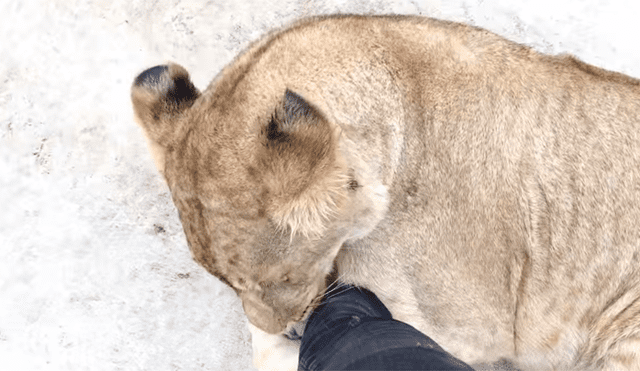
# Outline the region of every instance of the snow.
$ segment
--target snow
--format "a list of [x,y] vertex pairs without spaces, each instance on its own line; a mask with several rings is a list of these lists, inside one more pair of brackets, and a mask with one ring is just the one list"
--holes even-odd
[[155,169],[139,128],[133,123],[129,89],[134,77],[145,68],[167,61],[175,61],[188,68],[196,85],[204,89],[215,74],[252,40],[264,32],[305,15],[334,12],[419,14],[476,24],[547,53],[572,53],[589,63],[640,77],[640,45],[637,41],[640,4],[632,0],[502,1],[317,0],[186,1],[180,0],[4,0],[0,5],[0,133],[0,263],[0,370],[252,370],[249,335],[241,306],[233,291],[208,274],[191,260],[179,220],[166,185]]

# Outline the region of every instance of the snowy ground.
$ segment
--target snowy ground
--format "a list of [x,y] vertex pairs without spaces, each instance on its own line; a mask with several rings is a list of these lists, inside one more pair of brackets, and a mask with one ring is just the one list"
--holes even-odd
[[472,23],[549,53],[571,52],[590,63],[640,77],[640,27],[637,22],[640,6],[636,0],[434,1],[335,1],[252,0],[248,1],[114,0],[2,0],[0,30],[0,199],[3,210],[0,220],[0,370],[251,370],[250,338],[239,301],[233,292],[191,261],[182,230],[165,184],[156,171],[139,131],[132,119],[129,90],[133,77],[145,68],[169,60],[179,62],[189,70],[200,89],[251,40],[265,31],[304,15],[335,12],[419,14]]

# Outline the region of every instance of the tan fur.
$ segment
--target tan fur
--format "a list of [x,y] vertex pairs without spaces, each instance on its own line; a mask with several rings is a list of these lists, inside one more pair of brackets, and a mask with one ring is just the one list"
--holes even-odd
[[335,16],[308,19],[259,39],[219,74],[202,94],[191,94],[177,106],[163,94],[167,82],[187,74],[181,67],[172,64],[157,84],[134,84],[132,95],[135,111],[170,187],[195,260],[238,292],[250,322],[265,333],[278,333],[307,316],[326,286],[324,280],[334,265],[341,281],[367,287],[377,294],[397,319],[410,323],[463,361],[474,363],[509,358],[523,370],[640,370],[640,81],[596,68],[569,56],[549,57],[475,27],[418,17]]

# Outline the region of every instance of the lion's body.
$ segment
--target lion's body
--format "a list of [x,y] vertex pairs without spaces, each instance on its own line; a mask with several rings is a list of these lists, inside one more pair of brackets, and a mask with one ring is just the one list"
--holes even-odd
[[[569,57],[549,57],[478,28],[423,18],[399,17],[329,17],[303,21],[260,39],[220,74],[203,93],[188,97],[189,107],[176,114],[144,114],[150,84],[134,84],[134,103],[142,126],[146,128],[179,210],[192,251],[197,261],[237,290],[252,323],[268,332],[278,332],[307,314],[334,262],[341,281],[370,288],[397,318],[414,326],[461,360],[472,363],[508,358],[524,369],[640,369],[640,81],[593,67]],[[157,125],[161,134],[151,133],[149,125]]]

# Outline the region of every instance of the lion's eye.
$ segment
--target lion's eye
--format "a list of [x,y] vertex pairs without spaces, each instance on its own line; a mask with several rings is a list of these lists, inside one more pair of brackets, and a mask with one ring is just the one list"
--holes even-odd
[[286,283],[290,282],[290,279],[288,275],[284,275],[286,276],[283,276],[282,281]]

